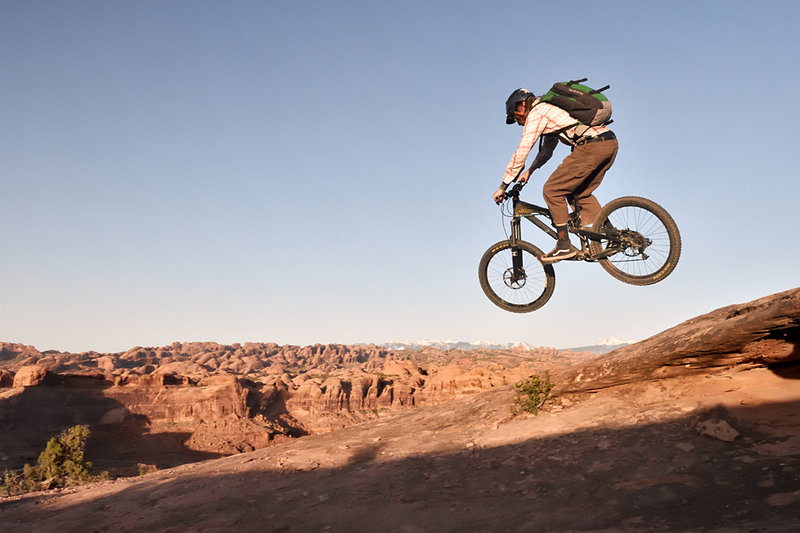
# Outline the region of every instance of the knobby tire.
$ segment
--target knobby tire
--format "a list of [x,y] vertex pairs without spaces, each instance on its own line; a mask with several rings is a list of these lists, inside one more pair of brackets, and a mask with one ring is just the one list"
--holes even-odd
[[555,273],[552,265],[545,265],[539,259],[544,253],[530,242],[518,241],[517,247],[522,255],[526,278],[521,282],[512,284],[508,278],[512,269],[512,249],[510,240],[505,240],[492,245],[483,255],[479,264],[479,277],[481,288],[489,299],[502,309],[517,313],[526,313],[541,308],[552,296],[555,286]]
[[[609,220],[614,228],[622,232],[629,231],[653,241],[644,250],[644,254],[634,247],[629,247],[598,262],[612,277],[629,284],[641,286],[653,284],[664,279],[675,269],[681,253],[681,239],[677,224],[665,209],[649,199],[633,196],[615,199],[602,208],[595,223],[596,228],[603,229]],[[596,255],[606,250],[610,245],[609,240],[590,241],[591,252]]]

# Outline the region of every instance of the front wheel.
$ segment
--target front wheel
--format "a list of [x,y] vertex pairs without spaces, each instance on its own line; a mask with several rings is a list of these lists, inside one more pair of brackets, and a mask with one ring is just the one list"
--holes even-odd
[[[513,249],[509,240],[493,244],[483,255],[479,264],[479,278],[481,287],[488,298],[495,304],[505,310],[518,313],[531,312],[543,306],[552,296],[555,286],[555,274],[552,265],[545,265],[539,259],[544,253],[529,242],[519,241]],[[514,253],[517,253],[517,268],[514,264]]]
[[650,285],[662,280],[674,270],[680,257],[681,249],[681,240],[677,225],[667,211],[653,201],[640,197],[631,196],[615,199],[602,208],[593,226],[601,232],[617,236],[613,239],[589,242],[593,256],[599,257],[599,263],[607,272],[620,281],[634,285]]

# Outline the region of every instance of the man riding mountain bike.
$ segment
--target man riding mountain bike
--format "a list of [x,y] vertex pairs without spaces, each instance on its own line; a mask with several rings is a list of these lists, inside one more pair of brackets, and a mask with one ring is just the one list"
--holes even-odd
[[[532,172],[545,164],[552,156],[554,150],[559,141],[571,146],[571,152],[545,182],[543,189],[543,196],[552,216],[552,221],[557,231],[558,239],[555,248],[540,259],[544,262],[551,263],[575,257],[579,251],[569,241],[567,225],[569,217],[568,199],[578,198],[581,208],[581,217],[584,227],[591,226],[601,209],[601,205],[593,194],[614,162],[618,149],[618,143],[614,133],[606,126],[588,126],[579,122],[566,111],[554,105],[542,101],[529,91],[521,88],[512,93],[506,103],[506,124],[518,123],[523,127],[522,138],[506,169],[500,186],[492,197],[497,204],[502,201],[507,187],[517,178],[524,183],[528,181]],[[540,139],[539,150],[529,169],[522,171],[527,158],[536,140]]]

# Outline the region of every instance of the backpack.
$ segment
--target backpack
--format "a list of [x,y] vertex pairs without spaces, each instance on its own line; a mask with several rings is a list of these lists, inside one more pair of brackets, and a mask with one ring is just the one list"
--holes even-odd
[[611,123],[611,103],[602,92],[610,87],[610,84],[596,90],[582,84],[587,78],[554,84],[549,91],[539,99],[556,106],[568,112],[571,117],[588,126],[606,125]]

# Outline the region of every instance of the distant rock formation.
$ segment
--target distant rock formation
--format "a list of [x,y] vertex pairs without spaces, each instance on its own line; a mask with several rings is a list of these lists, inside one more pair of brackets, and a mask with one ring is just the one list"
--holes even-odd
[[26,365],[19,368],[13,378],[12,384],[12,388],[32,387],[37,385],[43,382],[47,376],[48,372],[44,367],[37,365]]
[[14,377],[15,379],[15,374],[7,370],[0,369],[0,389],[13,387]]
[[567,362],[556,350],[460,351],[393,352],[374,345],[325,345],[299,346],[256,343],[225,345],[210,342],[176,343],[162,347],[135,347],[121,354],[41,352],[32,347],[15,344],[0,344],[5,361],[0,364],[0,421],[5,427],[21,429],[0,433],[0,467],[18,468],[25,462],[33,462],[47,439],[70,425],[81,423],[92,425],[96,463],[115,462],[117,457],[161,454],[162,460],[144,458],[161,466],[182,461],[184,456],[197,458],[261,448],[276,440],[335,430],[382,415],[385,411],[435,404],[505,384],[539,366],[564,366]]
[[260,448],[278,440],[339,429],[395,410],[442,403],[466,395],[508,386],[532,374],[550,372],[556,394],[586,392],[613,385],[660,378],[734,365],[769,365],[773,367],[800,360],[800,288],[744,304],[730,306],[696,318],[639,343],[602,355],[517,346],[507,350],[439,350],[429,347],[414,351],[394,351],[374,345],[325,345],[299,346],[256,343],[225,345],[210,342],[176,343],[161,347],[135,347],[120,354],[41,352],[28,345],[0,343],[0,464],[0,468],[19,468],[26,462],[34,462],[48,439],[73,424],[89,424],[94,432],[89,447],[98,466],[111,465],[123,470],[141,462],[163,466]]
[[42,356],[40,352],[31,346],[14,343],[0,343],[0,365],[2,365],[19,361],[26,361],[31,359],[35,359]]

